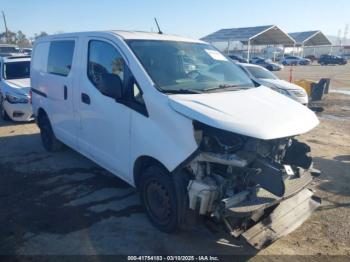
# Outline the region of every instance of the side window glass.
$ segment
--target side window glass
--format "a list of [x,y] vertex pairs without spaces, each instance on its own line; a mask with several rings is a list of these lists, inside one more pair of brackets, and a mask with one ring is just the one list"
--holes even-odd
[[33,69],[39,72],[47,73],[48,52],[49,53],[50,44],[49,42],[45,42],[43,43],[39,43],[35,46],[35,50],[32,56],[32,58],[31,65]]
[[111,44],[101,41],[97,40],[93,40],[89,42],[88,65],[88,77],[93,84],[101,93],[105,93],[103,89],[103,79],[106,79],[106,77],[113,78],[115,79],[117,76],[122,84],[124,81],[124,61],[122,57],[118,51]]
[[142,105],[144,105],[145,104],[143,98],[142,93],[140,89],[136,83],[134,81],[132,89],[133,95],[133,97],[134,101]]
[[66,76],[69,74],[71,67],[73,58],[74,48],[75,42],[72,40],[65,40],[61,41],[52,41],[50,45],[47,66],[47,72],[53,74],[64,76]]

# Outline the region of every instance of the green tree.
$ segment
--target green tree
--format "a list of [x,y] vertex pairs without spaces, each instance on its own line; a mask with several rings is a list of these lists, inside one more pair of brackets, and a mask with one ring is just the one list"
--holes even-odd
[[6,32],[1,33],[0,35],[0,39],[1,43],[12,44],[16,44],[16,33],[12,32],[13,31],[8,31],[6,35]]
[[19,47],[23,48],[24,47],[29,47],[30,45],[30,41],[27,39],[25,34],[20,30],[17,32],[16,39],[16,43]]
[[44,31],[43,31],[39,34],[35,34],[34,38],[37,39],[41,37],[49,35]]

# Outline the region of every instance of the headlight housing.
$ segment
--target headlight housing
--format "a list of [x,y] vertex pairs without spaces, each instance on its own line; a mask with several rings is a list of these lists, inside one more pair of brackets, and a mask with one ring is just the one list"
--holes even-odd
[[269,88],[271,88],[271,89],[284,95],[289,96],[291,95],[285,90],[280,88],[279,88],[275,86]]
[[14,104],[25,104],[29,102],[29,97],[28,97],[24,95],[17,94],[11,93],[6,93],[6,99],[9,103]]
[[294,90],[289,90],[289,92],[298,97],[305,97],[307,95],[305,91],[296,89],[292,89]]

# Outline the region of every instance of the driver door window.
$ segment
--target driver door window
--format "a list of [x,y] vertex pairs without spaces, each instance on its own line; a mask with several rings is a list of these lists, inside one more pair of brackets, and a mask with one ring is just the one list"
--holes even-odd
[[103,94],[108,93],[103,90],[104,87],[102,79],[106,75],[111,75],[119,77],[121,82],[124,83],[124,78],[125,64],[123,59],[119,52],[110,44],[102,41],[96,40],[89,41],[88,69],[88,76],[90,80],[97,89]]
[[[119,101],[125,105],[146,116],[148,116],[145,104],[143,98],[143,93],[132,73],[126,64],[119,51],[112,45],[106,42],[98,40],[92,40],[89,42],[88,61],[88,77],[96,89],[100,91],[102,95],[116,98],[107,94],[114,94],[111,90],[114,86],[113,84],[106,85],[105,79],[115,79],[115,77],[119,77],[122,87],[122,94],[123,98]],[[105,90],[109,88],[109,91]]]

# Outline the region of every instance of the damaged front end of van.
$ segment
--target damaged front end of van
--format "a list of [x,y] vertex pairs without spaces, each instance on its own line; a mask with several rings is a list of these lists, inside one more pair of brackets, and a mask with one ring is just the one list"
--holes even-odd
[[188,168],[194,177],[188,185],[189,203],[190,208],[202,215],[208,215],[224,223],[232,236],[237,237],[241,235],[253,246],[257,248],[262,248],[280,237],[290,232],[305,221],[309,216],[320,204],[319,200],[313,197],[313,192],[308,187],[317,171],[312,169],[312,160],[309,155],[310,147],[292,137],[268,140],[256,139],[220,130],[200,123],[194,122],[196,137],[200,146],[200,151],[198,155],[190,164]]
[[[220,107],[213,109],[210,105],[212,101],[203,99],[199,102],[195,94],[192,98],[188,97],[184,100],[178,97],[174,99],[172,105],[175,110],[193,119],[194,136],[199,148],[185,166],[186,171],[192,175],[187,188],[190,209],[197,215],[207,216],[224,225],[231,235],[236,238],[241,236],[254,247],[258,249],[265,247],[277,239],[291,232],[303,223],[320,204],[320,199],[314,196],[311,186],[314,176],[319,176],[319,171],[313,168],[312,159],[310,155],[310,146],[297,140],[297,135],[311,129],[318,124],[318,120],[312,112],[293,102],[290,105],[301,112],[287,113],[283,115],[283,109],[277,113],[286,119],[277,119],[276,114],[265,115],[265,120],[261,120],[265,112],[256,112],[255,116],[245,116],[247,125],[243,119],[235,119],[234,115],[244,113],[234,110],[233,99],[225,105],[224,98]],[[235,124],[235,120],[242,125],[239,129]],[[264,121],[265,125],[259,125],[260,121]],[[257,90],[263,93],[269,91],[263,90]],[[226,115],[220,119],[220,114]]]

